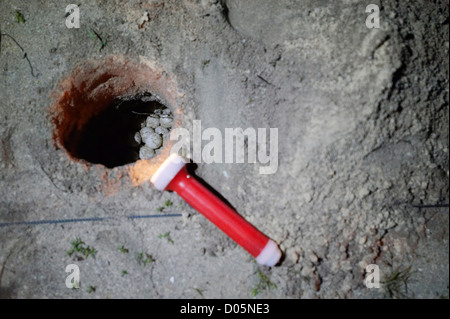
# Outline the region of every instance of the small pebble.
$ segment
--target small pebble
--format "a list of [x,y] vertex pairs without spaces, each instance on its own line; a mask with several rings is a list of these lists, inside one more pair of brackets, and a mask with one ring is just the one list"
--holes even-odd
[[164,127],[159,126],[155,128],[155,133],[165,136],[169,133],[169,130],[168,129]]
[[165,115],[170,115],[171,113],[170,109],[166,108],[167,109],[162,110],[162,114]]
[[146,125],[146,126],[151,128],[155,128],[159,126],[160,119],[156,116],[152,115],[148,117],[147,116]]
[[171,117],[165,116],[161,116],[160,121],[161,126],[167,128],[171,128],[172,126],[173,119]]
[[144,146],[140,148],[139,157],[142,159],[150,159],[155,155],[155,151],[147,146]]
[[309,257],[310,257],[311,262],[313,263],[317,263],[318,261],[318,256],[313,252],[312,252]]
[[160,135],[155,133],[153,133],[146,137],[143,136],[143,140],[145,144],[149,147],[153,149],[155,149],[159,148],[162,144],[162,139]]

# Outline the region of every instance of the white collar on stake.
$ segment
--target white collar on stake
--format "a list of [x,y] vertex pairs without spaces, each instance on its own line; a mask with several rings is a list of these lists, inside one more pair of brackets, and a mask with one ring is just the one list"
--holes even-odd
[[185,165],[186,163],[184,158],[175,153],[173,153],[167,158],[154,174],[151,179],[152,184],[160,191],[164,191],[169,184],[178,173]]

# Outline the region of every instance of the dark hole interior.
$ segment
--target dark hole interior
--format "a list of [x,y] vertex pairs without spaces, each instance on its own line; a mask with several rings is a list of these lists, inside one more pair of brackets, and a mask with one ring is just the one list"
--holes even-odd
[[134,140],[134,134],[141,129],[141,125],[146,119],[148,115],[152,113],[157,109],[163,109],[167,108],[163,104],[152,98],[151,94],[146,93],[132,98],[115,99],[103,112],[89,120],[82,130],[75,154],[79,158],[95,164],[102,164],[109,168],[120,166],[135,162],[139,159],[139,150],[140,146]]

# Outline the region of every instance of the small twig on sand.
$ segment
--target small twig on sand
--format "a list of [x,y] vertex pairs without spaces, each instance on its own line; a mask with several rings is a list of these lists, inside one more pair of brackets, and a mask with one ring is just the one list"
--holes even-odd
[[28,57],[27,54],[23,48],[17,41],[15,38],[10,35],[6,33],[0,33],[0,53],[1,51],[1,44],[2,36],[6,36],[10,38],[21,50],[24,54],[23,58],[26,59],[29,65],[31,71],[31,75],[34,77],[36,77],[36,74],[35,76],[34,71],[31,62]]
[[100,51],[105,47],[107,43],[107,39],[103,39],[98,32],[97,32],[93,29],[92,28],[88,28],[88,33],[90,37],[94,39],[96,38],[101,42],[101,46],[99,50]]

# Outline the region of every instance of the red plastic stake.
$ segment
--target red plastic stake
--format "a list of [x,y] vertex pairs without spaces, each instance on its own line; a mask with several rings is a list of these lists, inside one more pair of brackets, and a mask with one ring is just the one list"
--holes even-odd
[[281,252],[276,243],[258,230],[241,216],[234,210],[221,200],[202,184],[187,172],[184,159],[176,154],[172,154],[161,166],[153,176],[151,180],[155,187],[160,190],[170,190],[174,191],[195,209],[202,214],[257,259],[255,260],[260,264],[272,267],[277,264],[281,257]]

